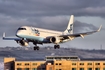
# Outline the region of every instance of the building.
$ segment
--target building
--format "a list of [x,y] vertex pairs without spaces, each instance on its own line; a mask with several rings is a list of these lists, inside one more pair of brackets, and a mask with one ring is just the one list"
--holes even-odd
[[80,59],[79,57],[75,56],[46,56],[45,60],[39,60],[41,61],[35,60],[17,60],[16,58],[10,57],[8,58],[4,58],[4,70],[105,70],[105,59]]

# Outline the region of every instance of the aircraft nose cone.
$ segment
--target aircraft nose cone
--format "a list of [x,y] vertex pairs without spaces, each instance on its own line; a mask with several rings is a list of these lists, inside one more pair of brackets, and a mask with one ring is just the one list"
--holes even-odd
[[17,32],[16,35],[18,37],[22,36],[21,35],[20,32]]

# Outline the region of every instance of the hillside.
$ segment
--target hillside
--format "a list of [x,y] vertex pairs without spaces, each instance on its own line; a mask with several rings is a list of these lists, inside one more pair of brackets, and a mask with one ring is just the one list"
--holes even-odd
[[89,50],[81,49],[67,48],[54,49],[50,47],[40,48],[40,50],[39,51],[35,51],[31,48],[33,47],[26,47],[28,48],[22,47],[6,47],[4,48],[0,48],[0,58],[9,57],[16,57],[18,59],[45,59],[45,56],[77,56],[81,58],[105,58],[105,53],[104,55],[105,51],[105,50]]

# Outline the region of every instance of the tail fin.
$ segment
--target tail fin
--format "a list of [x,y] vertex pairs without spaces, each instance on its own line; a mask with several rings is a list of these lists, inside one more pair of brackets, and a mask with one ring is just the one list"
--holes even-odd
[[64,30],[64,34],[73,34],[73,27],[74,15],[71,15],[68,25],[65,31]]

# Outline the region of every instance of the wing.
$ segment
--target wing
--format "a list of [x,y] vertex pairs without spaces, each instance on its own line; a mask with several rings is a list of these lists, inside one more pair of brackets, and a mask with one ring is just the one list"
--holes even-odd
[[84,38],[84,36],[92,34],[100,31],[102,27],[102,25],[101,25],[98,30],[89,32],[81,33],[73,34],[61,35],[58,37],[63,37],[63,40],[68,39],[72,40],[73,39],[77,37],[81,37]]
[[7,38],[5,37],[5,33],[3,33],[3,40],[14,40],[17,41],[22,39],[19,38]]

